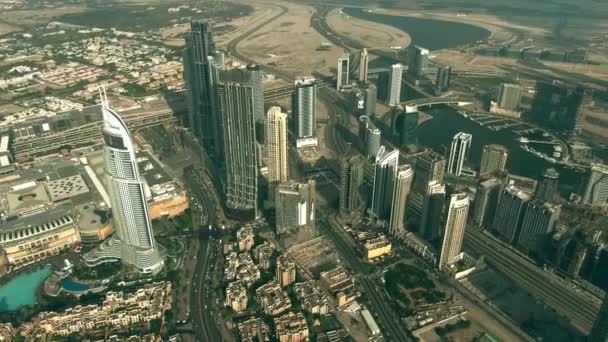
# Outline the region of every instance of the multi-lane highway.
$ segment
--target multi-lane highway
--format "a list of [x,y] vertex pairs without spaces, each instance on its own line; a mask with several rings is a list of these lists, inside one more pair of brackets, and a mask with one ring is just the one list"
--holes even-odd
[[410,341],[413,339],[405,333],[406,329],[400,320],[389,304],[389,300],[380,289],[381,284],[379,279],[364,273],[365,267],[356,255],[353,246],[347,242],[348,238],[342,230],[340,226],[334,219],[330,218],[327,230],[327,235],[333,242],[338,253],[350,269],[354,274],[356,282],[364,295],[369,301],[372,310],[375,314],[382,329],[386,340],[393,341]]
[[197,228],[199,249],[196,258],[196,265],[190,285],[190,315],[193,329],[199,341],[218,341],[225,340],[222,336],[220,329],[216,323],[222,320],[214,318],[213,303],[213,294],[215,290],[212,286],[212,269],[219,251],[219,244],[213,237],[213,233],[208,227],[215,227],[219,221],[218,212],[220,205],[213,186],[207,172],[203,168],[189,174],[189,182],[191,195],[195,197],[198,203],[203,205],[202,210],[206,212],[207,221]]
[[545,271],[497,240],[473,228],[468,228],[465,232],[464,246],[466,251],[475,254],[485,254],[487,262],[504,274],[517,284],[565,317],[569,319],[572,324],[584,333],[589,332],[594,321],[599,311],[599,302],[579,292],[567,283],[556,276]]

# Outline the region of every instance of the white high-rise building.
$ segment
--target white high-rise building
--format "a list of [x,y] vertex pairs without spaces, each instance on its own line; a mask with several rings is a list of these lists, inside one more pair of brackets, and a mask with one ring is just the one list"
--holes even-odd
[[103,122],[104,150],[104,165],[108,192],[111,204],[113,225],[116,233],[97,248],[85,255],[85,261],[91,266],[120,260],[126,265],[134,268],[137,272],[155,274],[162,270],[164,262],[160,254],[158,246],[155,242],[151,223],[149,217],[145,194],[143,177],[139,173],[136,156],[131,137],[125,123],[116,112],[109,108],[105,91],[101,91],[101,98]]
[[306,78],[300,78],[295,81],[295,87],[292,102],[292,114],[294,118],[292,128],[296,141],[296,147],[317,146],[316,129],[316,105],[317,87],[315,78],[311,77]]
[[366,48],[364,48],[361,53],[360,57],[359,74],[359,81],[362,82],[367,82],[368,76],[368,72],[369,56]]
[[591,165],[591,168],[587,177],[586,183],[583,195],[583,203],[588,205],[597,206],[603,206],[608,205],[608,166],[606,165],[596,163]]
[[269,182],[288,182],[288,161],[287,126],[287,114],[281,112],[281,108],[277,106],[273,106],[268,110],[266,120],[266,127],[265,131],[266,135],[266,146],[268,153],[268,160]]
[[453,138],[451,146],[447,173],[458,176],[462,175],[462,170],[470,148],[472,140],[472,135],[467,133],[459,132]]
[[338,59],[337,74],[337,80],[336,85],[338,92],[344,86],[350,83],[349,77],[350,71],[349,73],[350,64],[349,60],[349,56],[350,55],[346,54]]
[[383,219],[387,219],[389,218],[395,185],[395,180],[398,167],[399,157],[399,150],[387,151],[384,146],[381,146],[376,158],[374,166],[374,174],[372,200],[371,209],[376,218]]
[[396,106],[400,104],[401,100],[401,91],[402,79],[403,67],[400,63],[392,65],[389,81],[389,106]]
[[455,261],[455,259],[461,252],[469,207],[469,196],[463,193],[451,195],[445,221],[445,226],[441,254],[439,262],[439,269],[441,270]]

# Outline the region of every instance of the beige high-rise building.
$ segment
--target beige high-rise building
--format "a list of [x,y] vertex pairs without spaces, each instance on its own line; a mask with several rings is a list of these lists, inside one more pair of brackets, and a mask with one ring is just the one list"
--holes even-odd
[[278,284],[282,287],[286,287],[291,284],[295,283],[296,277],[296,263],[289,259],[284,255],[277,258],[276,267],[276,277]]
[[483,149],[479,175],[482,176],[489,175],[498,172],[505,172],[506,166],[508,155],[508,149],[501,145],[493,144],[483,146]]
[[368,76],[368,70],[369,56],[366,48],[364,48],[361,53],[360,57],[359,72],[359,81],[362,82],[367,82]]
[[400,165],[397,171],[395,183],[395,188],[393,194],[389,231],[390,234],[399,237],[405,237],[405,217],[407,198],[411,189],[414,173],[413,168],[409,165]]
[[469,196],[463,193],[456,194],[453,194],[450,199],[444,226],[445,227],[443,240],[439,265],[440,270],[454,262],[456,257],[461,253],[463,239],[466,225],[469,206]]
[[269,182],[284,182],[288,181],[288,165],[287,124],[287,114],[282,112],[280,107],[275,106],[268,109],[266,120],[266,144],[268,152],[268,160]]
[[305,229],[314,230],[315,222],[315,180],[310,180],[305,183],[300,183],[292,181],[281,183],[276,187],[275,196],[276,232],[280,234],[292,233],[298,230]]

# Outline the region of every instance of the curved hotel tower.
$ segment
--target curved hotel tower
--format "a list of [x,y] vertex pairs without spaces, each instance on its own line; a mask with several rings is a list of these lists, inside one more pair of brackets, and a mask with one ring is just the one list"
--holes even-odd
[[143,179],[139,172],[132,141],[127,126],[117,113],[108,107],[107,99],[104,92],[101,103],[104,125],[103,129],[104,143],[104,164],[106,176],[106,185],[109,195],[111,204],[115,234],[96,249],[85,255],[85,261],[92,266],[107,262],[120,260],[125,264],[134,268],[141,273],[157,273],[163,268],[164,263],[154,239],[145,196]]

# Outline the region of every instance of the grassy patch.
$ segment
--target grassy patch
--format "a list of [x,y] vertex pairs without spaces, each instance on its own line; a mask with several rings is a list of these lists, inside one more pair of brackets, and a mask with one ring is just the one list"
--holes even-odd
[[387,272],[384,277],[386,289],[390,296],[397,300],[399,306],[405,314],[408,309],[415,305],[412,301],[416,302],[421,301],[428,303],[433,303],[441,301],[445,299],[445,294],[437,290],[434,283],[427,275],[425,271],[414,266],[403,264],[398,264]]

